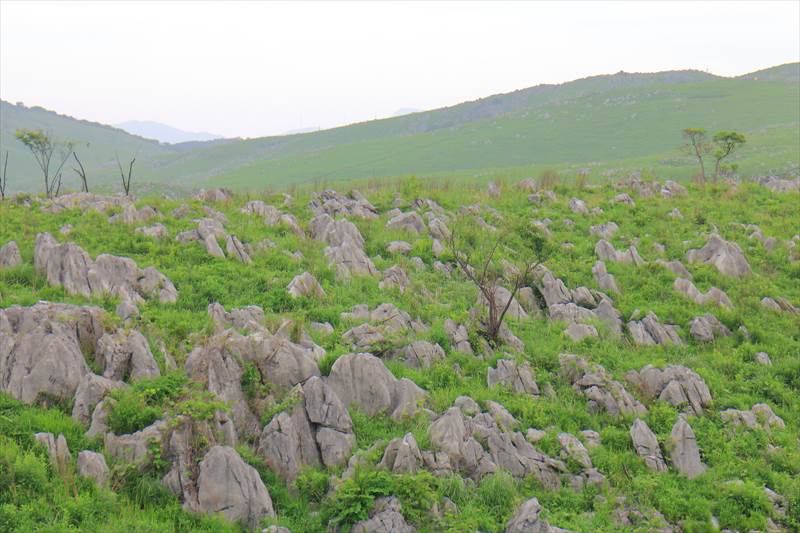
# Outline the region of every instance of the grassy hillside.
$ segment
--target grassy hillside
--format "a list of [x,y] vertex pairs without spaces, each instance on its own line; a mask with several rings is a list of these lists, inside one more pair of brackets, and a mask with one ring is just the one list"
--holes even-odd
[[[535,205],[507,182],[499,198],[489,199],[485,187],[467,182],[406,180],[376,182],[362,190],[381,214],[374,221],[351,217],[365,239],[365,250],[381,271],[397,264],[408,273],[411,285],[405,292],[379,288],[379,279],[367,276],[341,282],[324,257],[324,244],[240,212],[246,201],[257,198],[295,215],[304,229],[313,215],[307,206],[311,195],[300,192],[288,208],[280,195],[239,196],[212,206],[226,215],[225,229],[248,244],[268,239],[276,244],[253,254],[253,265],[211,256],[197,243],[179,244],[174,235],[196,226],[190,220],[206,206],[198,200],[189,201],[190,215],[181,219],[169,215],[181,202],[146,197],[136,204],[157,207],[170,237],[158,241],[135,232],[135,225],[108,223],[108,212],[67,210],[54,214],[20,203],[0,202],[0,242],[17,241],[24,264],[0,271],[0,308],[34,305],[39,300],[101,306],[112,316],[119,300],[109,297],[83,298],[53,286],[32,266],[35,233],[45,231],[85,248],[92,257],[105,252],[130,257],[142,267],[153,265],[175,283],[180,295],[175,305],[148,301],[128,326],[143,332],[153,348],[163,342],[179,363],[169,380],[143,380],[120,399],[135,403],[184,376],[187,354],[208,340],[214,329],[205,307],[216,300],[227,308],[262,305],[269,326],[291,318],[328,352],[319,365],[324,376],[338,358],[352,349],[341,335],[355,324],[340,315],[358,304],[392,303],[431,326],[411,336],[441,344],[446,356],[428,369],[415,369],[383,356],[393,375],[410,379],[429,392],[428,408],[442,414],[459,395],[469,395],[485,407],[490,399],[502,403],[519,422],[520,432],[536,427],[545,433],[535,446],[554,458],[561,456],[558,433],[596,430],[601,444],[588,450],[592,463],[607,480],[596,487],[548,489],[532,477],[516,479],[501,471],[476,482],[456,474],[436,477],[423,470],[412,474],[389,473],[376,466],[389,440],[412,433],[422,449],[430,449],[429,421],[424,414],[399,422],[351,409],[357,448],[368,459],[359,474],[343,481],[341,468],[309,468],[293,483],[285,483],[266,466],[253,441],[241,438],[237,451],[256,468],[270,492],[279,522],[295,532],[323,532],[334,519],[346,531],[365,516],[376,497],[392,493],[400,498],[406,519],[422,532],[501,531],[522,502],[536,496],[550,524],[579,532],[656,531],[668,524],[676,531],[767,530],[770,521],[786,532],[800,528],[800,334],[796,315],[768,310],[759,303],[763,296],[783,297],[800,305],[799,265],[789,242],[798,228],[797,194],[779,195],[751,184],[702,188],[690,184],[687,196],[640,198],[632,188],[555,186],[555,200]],[[482,343],[469,316],[477,295],[475,287],[457,271],[450,276],[432,267],[437,259],[451,264],[452,255],[433,256],[431,236],[387,228],[388,214],[398,196],[405,208],[417,198],[432,198],[451,214],[468,204],[494,208],[480,212],[501,229],[516,220],[551,219],[546,266],[570,288],[597,287],[591,272],[597,238],[589,234],[589,226],[614,221],[620,226],[612,241],[619,250],[635,244],[646,265],[606,262],[622,291],[613,301],[624,319],[653,310],[664,324],[678,324],[685,346],[638,346],[601,328],[601,335],[573,343],[564,333],[564,324],[535,314],[508,324],[525,345],[521,353],[503,345],[480,357],[457,352],[443,328],[447,318],[469,325],[471,344],[479,351]],[[0,530],[12,531],[239,531],[236,525],[183,512],[177,499],[159,484],[165,467],[140,470],[113,461],[110,487],[98,487],[68,470],[61,475],[31,435],[39,430],[65,433],[73,457],[82,449],[103,450],[102,440],[87,439],[67,406],[28,406],[0,393]],[[646,365],[686,365],[708,384],[714,403],[700,415],[689,417],[707,472],[690,480],[671,467],[661,473],[648,469],[633,447],[629,433],[634,416],[595,412],[559,372],[559,354],[574,353],[602,365],[617,380]],[[702,246],[714,230],[741,248],[754,273],[742,279],[725,276],[710,265],[685,263],[685,251]],[[733,309],[693,303],[672,288],[675,276],[655,260],[683,260],[701,291],[718,286],[731,298]],[[501,357],[531,364],[542,394],[538,397],[487,384],[487,372]],[[764,401],[784,420],[786,428],[734,428],[719,415],[724,409],[747,409]],[[647,399],[626,385],[649,409],[643,417],[668,456],[670,432],[680,410],[659,399]],[[714,313],[733,334],[705,344],[688,336],[690,319],[705,313]],[[285,288],[293,277],[308,270],[320,281],[326,297],[290,299]],[[410,257],[386,253],[387,242],[406,239],[423,264],[416,268]],[[770,251],[740,224],[755,224],[778,244]],[[575,214],[568,205],[576,196],[603,214]],[[307,327],[311,321],[329,321],[335,330],[329,336]],[[286,393],[241,379],[256,395]],[[773,506],[764,486],[785,497],[783,508]],[[612,201],[621,191],[632,194],[635,206]],[[767,351],[773,366],[756,364],[755,354]],[[446,496],[458,509],[434,514],[433,505],[443,510]],[[138,412],[132,412],[127,430],[140,429]],[[262,426],[278,413],[274,406],[263,412]],[[67,223],[73,228],[67,238],[57,232]],[[566,464],[573,473],[582,468],[570,458]],[[392,337],[386,351],[405,343]],[[667,216],[675,208],[683,213],[681,220]],[[158,415],[164,405],[146,405]],[[166,370],[164,358],[157,356],[162,373]],[[477,230],[484,239],[495,234]]]
[[738,155],[744,175],[797,168],[800,157],[800,84],[797,78],[798,64],[786,64],[731,80],[692,70],[646,74],[623,73],[592,77],[558,85],[542,85],[445,108],[303,134],[211,143],[192,143],[167,148],[102,126],[76,122],[42,110],[20,108],[3,103],[3,110],[11,119],[3,121],[1,142],[12,149],[11,180],[14,188],[33,189],[27,176],[32,172],[31,162],[11,138],[16,127],[47,127],[61,137],[92,142],[92,173],[99,179],[114,179],[113,150],[128,153],[139,152],[137,176],[139,180],[189,187],[210,184],[253,190],[274,186],[359,178],[463,172],[473,175],[490,171],[532,173],[543,167],[635,168],[644,161],[658,174],[674,172],[688,173],[690,166],[676,148],[681,144],[680,129],[691,126],[742,131],[753,141]]

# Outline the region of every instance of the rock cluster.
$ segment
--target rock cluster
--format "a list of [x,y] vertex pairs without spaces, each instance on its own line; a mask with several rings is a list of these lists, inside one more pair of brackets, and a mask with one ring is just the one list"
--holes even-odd
[[627,325],[628,330],[634,343],[638,345],[683,345],[676,326],[668,324],[662,324],[654,313],[648,312],[644,318],[638,321],[634,320],[629,321]]
[[591,364],[584,359],[572,354],[562,354],[559,359],[561,374],[575,389],[587,398],[589,411],[596,412],[603,410],[614,416],[625,415],[641,415],[646,413],[646,408],[628,392],[620,382],[613,380],[601,365]]
[[539,396],[539,389],[535,381],[533,370],[527,362],[519,363],[515,360],[511,359],[499,359],[496,364],[496,368],[487,368],[487,387],[493,387],[499,384],[519,393]]
[[161,303],[174,303],[177,299],[178,293],[171,281],[152,266],[141,270],[132,259],[105,254],[100,255],[93,261],[85,251],[74,243],[59,244],[49,233],[41,233],[37,235],[34,253],[35,269],[45,275],[49,284],[64,287],[68,293],[86,296],[109,294],[136,303],[140,303],[149,298],[158,298]]
[[[205,218],[197,220],[197,229],[182,232],[176,236],[176,240],[182,243],[186,243],[195,241],[200,243],[211,256],[223,258],[227,256],[244,263],[253,263],[249,253],[253,250],[245,245],[234,235],[228,234],[223,225],[219,220],[212,218]],[[225,240],[225,251],[219,246],[219,240]]]
[[666,471],[667,467],[656,437],[645,422],[638,418],[634,422],[630,430],[630,435],[635,449],[638,455],[644,459],[646,465],[649,469],[657,471]]
[[723,239],[717,234],[712,234],[706,244],[702,248],[689,250],[686,254],[686,260],[690,263],[703,263],[712,265],[721,273],[728,276],[737,277],[741,277],[749,275],[752,271],[746,259],[739,246],[735,243],[730,242]]
[[315,215],[326,214],[332,217],[343,216],[352,216],[367,219],[377,218],[378,212],[376,208],[357,190],[352,190],[348,195],[344,195],[332,190],[328,190],[315,194],[309,205],[310,209]]
[[752,406],[750,410],[744,410],[728,409],[721,411],[720,415],[723,419],[736,426],[741,425],[751,429],[763,429],[768,431],[774,428],[784,428],[785,424],[783,420],[774,413],[770,406],[764,403],[760,403]]
[[702,415],[704,409],[711,407],[712,399],[710,391],[704,380],[695,372],[684,366],[669,365],[662,369],[648,364],[638,372],[633,370],[626,373],[626,378],[631,384],[635,385],[645,398],[653,399],[657,398],[677,407],[686,406],[689,413],[697,415]]
[[731,336],[731,331],[712,314],[708,313],[707,314],[693,318],[689,325],[691,335],[697,342],[713,342],[717,337]]
[[133,203],[124,204],[122,211],[109,217],[108,222],[113,223],[136,224],[134,223],[146,222],[150,220],[161,216],[157,210],[151,206],[144,206],[137,209]]
[[207,189],[203,188],[195,194],[194,198],[204,202],[223,202],[231,200],[233,196],[233,192],[229,189],[225,188],[213,188]]
[[715,304],[715,305],[732,309],[733,305],[726,293],[716,287],[710,287],[705,293],[701,293],[696,287],[692,281],[680,277],[675,279],[674,286],[675,290],[685,295],[694,302],[700,305]]
[[282,212],[273,206],[267,204],[260,200],[252,200],[247,202],[241,210],[243,213],[260,216],[266,225],[271,227],[282,224],[288,227],[298,236],[302,236],[304,233],[296,217],[291,214]]
[[326,212],[318,215],[309,222],[308,230],[312,238],[328,244],[325,253],[330,265],[335,268],[341,278],[347,278],[352,275],[379,275],[378,270],[363,250],[364,240],[357,227],[351,222],[345,219],[335,220]]
[[595,255],[602,261],[612,261],[632,264],[636,266],[642,266],[645,262],[638,253],[634,245],[627,250],[616,250],[612,244],[605,239],[600,239],[595,246]]

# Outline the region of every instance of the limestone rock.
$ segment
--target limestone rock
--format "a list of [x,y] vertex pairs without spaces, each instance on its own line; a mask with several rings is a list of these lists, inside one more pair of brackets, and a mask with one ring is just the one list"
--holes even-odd
[[557,437],[560,445],[561,445],[561,453],[563,458],[571,458],[585,469],[590,469],[593,467],[592,462],[587,449],[584,446],[574,435],[567,433],[559,433]]
[[167,228],[162,223],[157,223],[151,226],[147,226],[137,227],[135,230],[136,233],[139,233],[147,237],[153,238],[159,240],[168,238],[169,234]]
[[319,298],[325,298],[325,292],[312,274],[308,272],[305,272],[294,277],[287,287],[289,294],[294,298],[304,297]]
[[445,331],[448,333],[454,350],[461,353],[472,354],[473,352],[472,348],[469,342],[468,332],[463,324],[457,324],[450,319],[446,319],[444,326]]
[[534,497],[522,504],[515,514],[506,525],[505,533],[552,533],[553,531],[547,522],[539,516],[541,512],[541,507],[537,499]]
[[690,263],[704,263],[713,265],[722,274],[734,277],[741,277],[749,275],[752,271],[745,257],[740,248],[737,244],[724,240],[717,234],[712,234],[706,244],[706,245],[699,249],[689,250],[686,255],[686,260]]
[[666,345],[670,344],[681,345],[684,344],[680,337],[676,326],[668,324],[662,324],[654,313],[650,312],[640,321],[633,320],[628,322],[627,327],[635,344],[640,345]]
[[402,293],[410,285],[410,281],[405,271],[399,265],[395,265],[383,271],[383,278],[379,283],[379,288],[383,290],[388,288],[395,287]]
[[425,399],[426,393],[407,378],[397,380],[377,357],[365,353],[341,355],[334,363],[326,382],[345,405],[354,404],[367,414],[371,416],[384,412],[396,420],[413,415],[419,410],[419,403]]
[[578,214],[588,214],[588,209],[586,203],[582,200],[575,198],[571,198],[569,202],[569,207],[572,212]]
[[613,236],[619,229],[619,227],[616,223],[612,222],[608,222],[603,224],[590,226],[589,230],[589,234],[591,235],[600,237],[605,240],[610,240]]
[[733,305],[726,293],[716,287],[710,287],[706,293],[701,293],[692,282],[687,279],[681,278],[676,278],[674,285],[675,290],[684,294],[690,299],[696,303],[702,305],[711,304],[732,309]]
[[228,257],[232,257],[240,262],[247,264],[251,264],[252,260],[241,241],[235,235],[228,235],[226,239],[226,250]]
[[638,455],[643,458],[647,467],[652,470],[659,471],[666,471],[667,467],[656,437],[644,421],[638,418],[634,422],[630,430],[630,435],[635,449]]
[[0,248],[0,269],[10,268],[22,264],[22,258],[18,247],[15,241],[9,241]]
[[716,318],[713,314],[707,313],[708,314],[693,318],[690,324],[690,333],[693,338],[699,342],[713,342],[718,337],[729,336],[732,334],[730,330]]
[[344,195],[332,190],[326,190],[315,194],[309,205],[312,212],[317,215],[325,213],[330,216],[353,216],[368,219],[378,218],[378,211],[358,190],[352,190],[348,195]]
[[369,518],[355,524],[352,529],[352,533],[414,533],[417,529],[407,524],[401,512],[401,506],[399,501],[394,497],[380,497],[375,500],[373,507],[369,514]]
[[601,289],[608,292],[618,294],[621,292],[613,275],[608,273],[604,261],[597,261],[592,269],[592,273],[596,282]]
[[48,452],[52,463],[60,473],[64,471],[71,460],[71,455],[64,434],[59,434],[57,438],[51,433],[36,433],[34,436],[35,440],[44,446]]
[[135,330],[131,330],[127,332],[121,331],[111,334],[107,334],[99,339],[97,349],[95,353],[95,361],[103,370],[103,377],[113,380],[122,381],[156,377],[160,375],[160,370],[151,352],[147,341],[142,334]]
[[561,373],[573,387],[577,391],[582,393],[588,399],[590,411],[605,410],[614,417],[623,414],[640,415],[646,413],[646,408],[627,391],[621,383],[612,379],[602,366],[589,364],[586,360],[572,354],[562,354],[559,358]]
[[72,414],[72,418],[83,425],[87,425],[91,422],[91,418],[96,406],[109,391],[126,386],[123,382],[105,378],[92,373],[86,373],[80,381],[75,393]]
[[392,356],[400,359],[407,365],[413,368],[429,368],[438,361],[445,359],[445,351],[437,344],[422,340],[417,340],[408,345],[400,350],[396,351]]
[[684,366],[669,365],[662,369],[647,365],[638,372],[632,370],[626,374],[626,379],[637,387],[646,398],[653,399],[657,398],[677,407],[688,403],[689,412],[696,415],[701,415],[704,408],[709,408],[713,400],[708,387],[703,379],[695,372]]
[[423,233],[426,228],[425,223],[418,213],[414,211],[399,214],[393,217],[387,222],[386,227],[390,229],[403,230],[418,234]]
[[233,198],[233,194],[231,190],[226,188],[214,188],[208,189],[202,188],[193,198],[206,202],[224,202]]
[[566,335],[575,342],[579,342],[587,337],[597,337],[600,335],[594,326],[572,322],[568,326],[565,331]]
[[423,466],[423,458],[413,434],[408,433],[401,438],[396,438],[389,442],[379,466],[388,470],[394,473],[409,474],[415,473]]
[[600,261],[613,261],[632,264],[639,266],[644,265],[645,261],[643,260],[634,246],[631,246],[627,251],[620,250],[616,250],[612,244],[605,239],[600,239],[595,246],[595,253]]
[[690,478],[694,478],[705,472],[706,467],[701,461],[699,449],[694,432],[683,416],[679,416],[678,420],[673,427],[670,437],[670,456],[673,466],[681,473]]
[[412,251],[412,245],[405,241],[390,241],[386,246],[386,251],[391,254],[406,254]]
[[110,476],[110,472],[103,454],[87,450],[79,452],[77,459],[77,470],[79,475],[94,480],[98,485],[103,486],[107,485]]
[[487,368],[487,386],[491,388],[499,384],[508,387],[516,392],[538,396],[539,390],[534,378],[533,370],[527,362],[519,363],[515,360],[511,359],[499,359],[496,364],[496,368]]
[[769,405],[763,403],[759,403],[752,406],[750,410],[743,410],[729,409],[721,411],[720,415],[725,420],[736,426],[741,425],[751,429],[763,429],[769,432],[773,427],[782,429],[786,427],[783,420],[775,414]]

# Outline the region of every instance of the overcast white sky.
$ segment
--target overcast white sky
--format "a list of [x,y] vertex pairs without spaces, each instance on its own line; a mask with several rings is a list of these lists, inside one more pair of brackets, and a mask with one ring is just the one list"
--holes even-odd
[[311,126],[327,127],[391,115],[400,108],[429,109],[543,83],[556,83],[601,73],[695,68],[723,75],[735,75],[800,59],[800,1],[781,2],[563,3],[322,3],[108,2],[0,2],[0,97],[110,124],[130,120],[155,120],[186,130],[207,131],[228,136],[258,136]]

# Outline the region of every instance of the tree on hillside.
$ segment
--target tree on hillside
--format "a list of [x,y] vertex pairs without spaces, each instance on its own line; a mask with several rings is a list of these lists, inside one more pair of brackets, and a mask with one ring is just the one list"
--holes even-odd
[[710,147],[707,138],[707,131],[703,128],[687,128],[682,131],[683,138],[687,140],[687,144],[683,146],[684,151],[696,158],[700,167],[700,174],[702,182],[705,183],[706,179],[703,156],[709,153]]
[[121,177],[122,186],[126,196],[129,196],[132,176],[132,170],[136,159],[135,155],[131,160],[128,166],[127,175],[119,159],[118,155],[115,155],[116,160]]
[[[509,224],[506,228],[493,231],[482,228],[469,217],[454,221],[447,239],[449,250],[462,273],[476,286],[487,306],[487,313],[480,325],[482,335],[493,345],[499,345],[503,321],[520,289],[530,283],[534,271],[545,260],[545,240],[530,224],[524,223]],[[504,284],[509,286],[507,297],[504,297],[505,291],[500,290]]]
[[734,131],[719,131],[713,137],[713,142],[716,148],[713,153],[715,161],[715,167],[714,182],[717,182],[720,172],[723,160],[732,154],[747,141],[744,135]]
[[[72,153],[72,142],[59,142],[49,134],[41,130],[32,130],[22,129],[16,131],[16,138],[30,150],[43,174],[46,196],[50,198],[59,193],[61,184],[61,170]],[[58,153],[55,160],[53,156]]]
[[85,170],[82,164],[77,155],[76,151],[73,150],[72,155],[78,166],[79,167],[72,167],[72,169],[78,176],[81,181],[82,192],[89,192],[88,184]]
[[5,156],[2,168],[2,174],[0,174],[0,200],[4,200],[6,192],[8,175],[7,174],[7,169],[9,154],[7,149],[5,155]]

